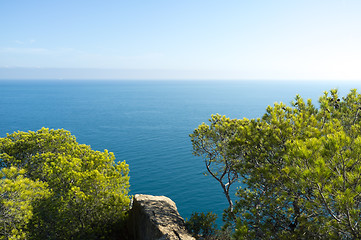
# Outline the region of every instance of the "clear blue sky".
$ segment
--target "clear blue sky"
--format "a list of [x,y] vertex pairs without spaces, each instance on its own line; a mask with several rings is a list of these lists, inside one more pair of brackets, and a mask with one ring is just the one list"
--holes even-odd
[[215,1],[211,0],[98,0],[50,0],[2,0],[0,4],[0,79],[9,78],[69,78],[188,79],[285,79],[326,80],[330,79],[345,80],[361,80],[361,0],[299,0],[250,0],[246,1],[236,0]]

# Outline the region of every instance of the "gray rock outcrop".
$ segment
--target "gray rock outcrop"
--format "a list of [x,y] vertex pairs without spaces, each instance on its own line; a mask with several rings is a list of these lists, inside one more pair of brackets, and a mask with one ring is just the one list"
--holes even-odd
[[129,231],[130,239],[139,240],[153,240],[157,239],[162,240],[194,240],[194,238],[186,231],[184,219],[180,215],[177,210],[176,204],[170,199],[164,196],[154,196],[150,195],[136,194],[133,200],[133,204],[129,214],[128,231]]

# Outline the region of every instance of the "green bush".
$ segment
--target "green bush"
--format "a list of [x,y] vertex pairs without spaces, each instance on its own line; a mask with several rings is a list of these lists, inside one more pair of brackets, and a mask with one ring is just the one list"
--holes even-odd
[[201,213],[196,212],[191,215],[190,219],[186,221],[186,226],[188,230],[192,235],[198,239],[213,239],[217,233],[217,226],[215,222],[217,218],[217,215],[211,212],[205,213],[207,214]]
[[[129,193],[129,169],[125,161],[116,163],[114,154],[106,150],[102,152],[92,150],[89,146],[77,143],[75,137],[65,130],[51,130],[44,128],[36,132],[17,132],[0,139],[0,165],[2,169],[2,178],[0,182],[0,193],[2,197],[0,201],[0,215],[2,220],[6,218],[8,223],[0,225],[0,239],[109,239],[125,218],[130,202]],[[17,215],[18,211],[25,212],[21,215]]]

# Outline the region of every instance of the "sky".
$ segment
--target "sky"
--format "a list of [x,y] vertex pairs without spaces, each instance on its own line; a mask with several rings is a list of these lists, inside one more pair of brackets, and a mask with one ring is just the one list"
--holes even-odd
[[299,80],[361,80],[361,1],[357,0],[226,0],[102,0],[50,0],[0,0],[0,79],[182,79]]

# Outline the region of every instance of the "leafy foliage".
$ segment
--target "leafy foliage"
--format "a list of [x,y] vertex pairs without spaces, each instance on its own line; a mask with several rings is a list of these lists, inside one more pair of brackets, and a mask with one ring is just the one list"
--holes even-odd
[[190,218],[190,219],[186,221],[186,226],[188,230],[196,239],[211,240],[229,240],[231,235],[229,231],[229,229],[225,229],[219,230],[216,223],[217,215],[211,212],[203,213],[193,212]]
[[28,239],[28,231],[27,226],[33,215],[33,204],[37,201],[50,195],[50,193],[46,183],[29,179],[24,177],[25,170],[20,170],[14,167],[3,168],[0,173],[1,180],[0,181],[0,239]]
[[205,159],[205,165],[209,174],[219,182],[227,199],[231,211],[233,211],[233,202],[230,196],[230,188],[233,183],[237,181],[238,177],[238,173],[235,167],[237,156],[233,156],[231,150],[230,143],[234,138],[238,121],[236,120],[231,120],[223,116],[213,114],[210,120],[210,126],[204,123],[194,130],[193,134],[190,134],[191,140],[193,145],[194,155],[201,156]]
[[192,235],[198,239],[210,239],[210,237],[216,234],[217,230],[217,226],[215,222],[217,218],[217,215],[211,212],[208,212],[207,214],[195,212],[191,215],[190,219],[186,221],[186,226],[188,230],[192,233]]
[[[77,143],[75,137],[65,130],[51,130],[44,128],[36,132],[17,132],[0,139],[0,153],[1,165],[5,173],[10,169],[17,169],[21,175],[14,179],[14,175],[4,174],[3,181],[7,182],[11,181],[20,186],[27,184],[29,192],[22,191],[20,195],[7,194],[9,203],[16,204],[24,196],[29,206],[28,213],[24,219],[19,221],[22,225],[16,228],[26,233],[29,239],[96,239],[107,238],[114,234],[112,227],[118,226],[124,218],[130,202],[128,194],[129,188],[128,165],[124,162],[115,163],[114,154],[107,151],[101,152],[93,150],[88,146]],[[12,225],[17,221],[11,221]],[[0,230],[6,229],[0,226]]]
[[[259,119],[231,119],[217,115],[211,118],[210,125],[202,124],[191,134],[195,155],[203,156],[205,163],[216,162],[221,170],[227,169],[242,182],[236,194],[238,199],[235,203],[230,220],[236,219],[235,236],[239,239],[361,239],[360,223],[361,205],[361,124],[360,120],[361,106],[361,95],[352,89],[346,97],[339,98],[337,90],[331,90],[320,97],[318,109],[310,100],[305,101],[298,95],[289,107],[281,102],[268,107],[264,116]],[[220,131],[212,125],[224,126],[224,130]],[[221,158],[215,158],[214,150],[221,154]],[[214,119],[219,119],[215,125]]]

